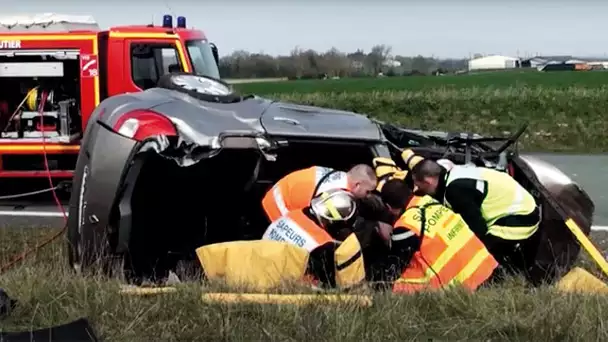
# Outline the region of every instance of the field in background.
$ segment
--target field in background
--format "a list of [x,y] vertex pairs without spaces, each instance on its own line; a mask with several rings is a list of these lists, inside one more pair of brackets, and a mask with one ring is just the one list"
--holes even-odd
[[438,76],[419,76],[368,78],[351,78],[319,80],[275,81],[266,79],[264,82],[249,80],[253,82],[244,82],[240,80],[233,83],[237,89],[244,93],[268,94],[289,93],[344,92],[397,91],[415,91],[442,88],[454,89],[473,88],[504,88],[525,86],[530,87],[557,88],[578,87],[595,88],[608,85],[608,72],[597,71],[585,72],[568,71],[552,72],[509,71],[511,72],[486,72],[474,74]]
[[254,83],[275,82],[281,82],[289,80],[285,77],[286,78],[266,78],[246,79],[224,79],[227,83],[232,84]]
[[529,152],[540,151],[594,153],[608,151],[606,108],[608,97],[608,72],[598,71],[578,72],[572,71],[546,72],[514,70],[508,71],[480,72],[475,74],[436,76],[422,76],[283,81],[234,84],[235,88],[244,94],[257,94],[282,101],[352,111],[411,128],[420,129],[475,132],[484,135],[507,135],[516,130],[524,123],[529,123],[528,130],[519,141],[522,149]]

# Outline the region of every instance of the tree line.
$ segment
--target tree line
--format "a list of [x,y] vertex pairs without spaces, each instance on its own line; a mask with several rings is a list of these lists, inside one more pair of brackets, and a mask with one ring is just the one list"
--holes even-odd
[[376,76],[381,74],[387,76],[432,75],[461,72],[467,68],[467,59],[440,59],[431,57],[417,56],[412,57],[408,56],[392,55],[390,47],[385,45],[375,45],[368,53],[361,49],[351,53],[342,52],[335,48],[324,52],[320,52],[310,49],[294,48],[289,55],[273,56],[261,53],[252,53],[245,51],[237,51],[220,59],[220,72],[224,78],[277,78],[302,79],[348,77],[365,77]]

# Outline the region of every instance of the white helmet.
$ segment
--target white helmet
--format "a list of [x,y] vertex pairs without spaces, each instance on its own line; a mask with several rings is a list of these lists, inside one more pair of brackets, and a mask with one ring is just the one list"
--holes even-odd
[[328,223],[347,221],[355,215],[357,208],[356,201],[351,193],[342,189],[332,189],[315,196],[311,201],[311,209],[313,213],[321,222]]

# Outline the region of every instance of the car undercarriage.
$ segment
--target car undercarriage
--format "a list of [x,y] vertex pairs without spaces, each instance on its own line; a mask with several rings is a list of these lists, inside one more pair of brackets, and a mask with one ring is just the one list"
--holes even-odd
[[196,260],[194,250],[202,245],[226,241],[260,239],[268,223],[261,206],[261,200],[267,190],[283,176],[293,171],[313,165],[322,165],[340,169],[347,169],[358,163],[369,163],[374,156],[372,147],[367,144],[358,142],[339,142],[324,140],[289,140],[289,144],[276,150],[276,160],[270,162],[257,150],[226,149],[213,158],[202,160],[193,166],[181,167],[171,160],[159,156],[153,152],[141,157],[142,165],[130,198],[132,215],[129,254],[135,257],[132,266],[139,276],[150,273],[163,274],[175,265],[176,260]]

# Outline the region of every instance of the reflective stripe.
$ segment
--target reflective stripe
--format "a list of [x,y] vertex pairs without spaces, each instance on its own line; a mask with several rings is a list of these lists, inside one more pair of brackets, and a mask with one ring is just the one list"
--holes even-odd
[[286,205],[281,191],[280,186],[277,185],[273,186],[273,191],[274,201],[277,207],[281,214],[281,215],[285,215],[289,211]]
[[463,283],[473,276],[475,272],[479,269],[482,264],[487,261],[489,256],[491,256],[488,250],[484,248],[479,250],[466,266],[461,270],[451,282],[452,285],[456,285],[458,283]]
[[511,214],[517,214],[523,209],[525,189],[518,187],[515,192],[515,197],[511,205],[508,209],[508,213]]
[[489,226],[488,233],[494,236],[507,240],[524,240],[528,238],[534,234],[538,230],[539,226],[538,224],[530,227],[507,227],[495,225]]
[[348,181],[347,175],[344,171],[339,171],[335,172],[321,181],[324,176],[333,171],[333,170],[327,168],[323,168],[319,167],[319,168],[324,170],[317,170],[315,182],[315,187],[318,191],[313,195],[317,195],[325,191],[332,189],[343,189],[348,190]]
[[483,194],[486,190],[486,186],[485,182],[481,180],[477,180],[476,185],[477,190]]
[[288,213],[270,224],[263,235],[262,240],[284,241],[305,249],[310,252],[319,246],[329,242],[333,240],[329,234],[303,214],[301,210],[296,210]]
[[407,232],[397,234],[393,234],[391,238],[391,240],[396,241],[401,241],[416,235],[415,233],[411,231],[407,231]]

